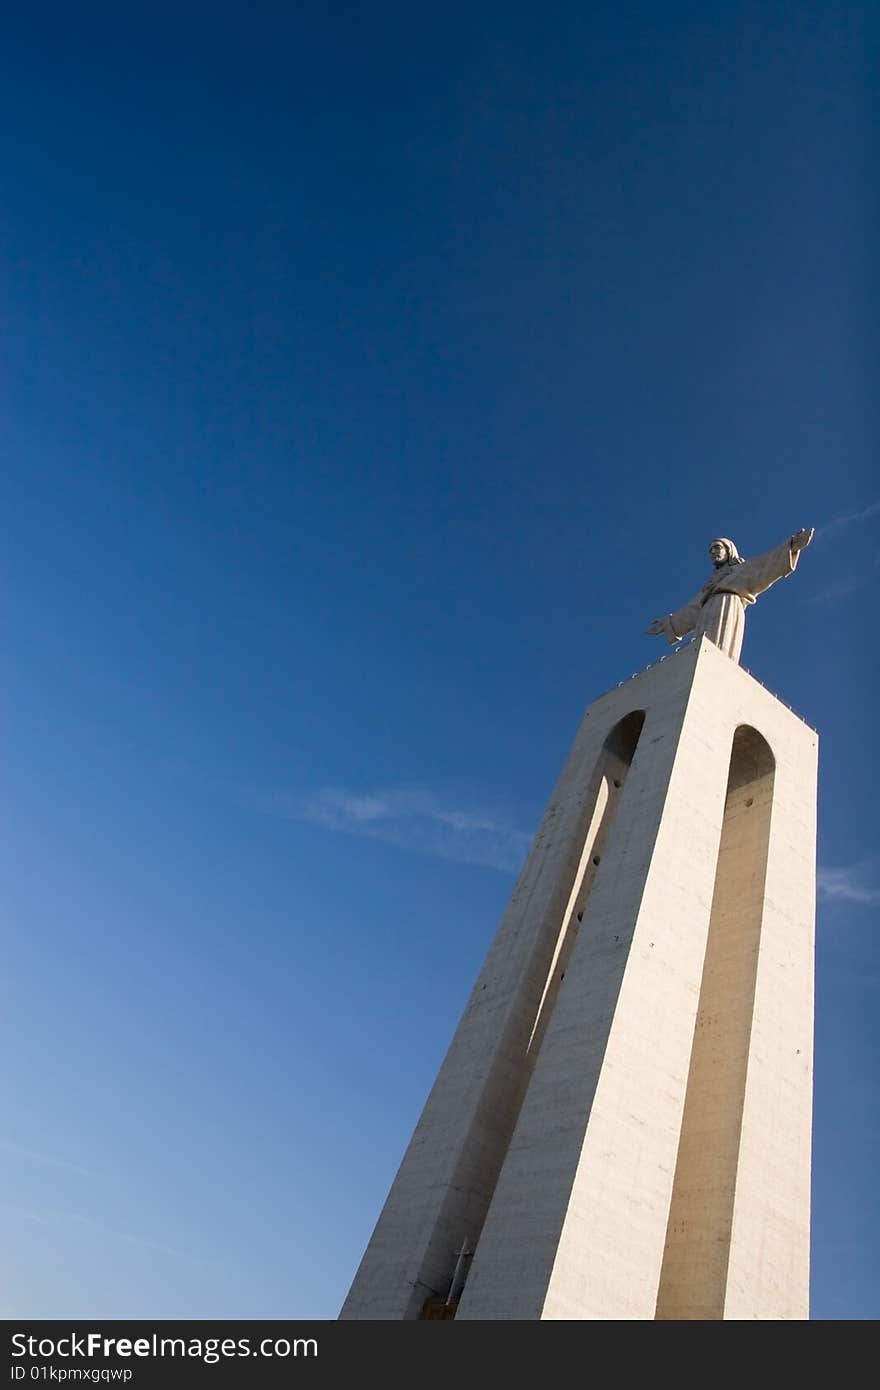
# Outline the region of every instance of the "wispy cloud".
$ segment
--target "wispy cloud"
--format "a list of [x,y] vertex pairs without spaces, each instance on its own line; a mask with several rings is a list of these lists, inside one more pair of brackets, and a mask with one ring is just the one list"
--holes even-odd
[[[863,524],[880,515],[880,500],[870,503],[858,510],[843,514],[816,528],[816,542],[835,541],[853,527]],[[845,577],[833,579],[808,597],[807,602],[811,604],[830,604],[841,601],[862,589],[873,579],[873,575],[864,571],[859,574],[851,574]]]
[[34,1165],[72,1173],[84,1177],[97,1180],[105,1181],[102,1175],[64,1158],[34,1151],[6,1138],[0,1138],[0,1152],[5,1152]]
[[844,531],[855,525],[861,524],[880,514],[880,500],[876,500],[859,510],[842,515],[821,526],[816,529],[816,540],[823,540],[836,539]]
[[820,866],[817,879],[819,892],[824,898],[864,905],[880,904],[880,889],[870,881],[872,865],[868,863],[860,863],[850,866],[840,867]]
[[870,576],[863,576],[859,577],[852,577],[831,582],[810,596],[807,601],[814,604],[835,602],[851,595],[867,583]]
[[511,872],[519,870],[532,834],[517,827],[504,814],[490,808],[472,805],[454,805],[426,788],[401,787],[364,792],[326,786],[313,793],[250,790],[239,798],[252,809],[272,816],[309,823],[331,831],[383,841],[410,851]]
[[52,1229],[79,1227],[90,1230],[106,1238],[128,1244],[141,1250],[188,1263],[204,1269],[217,1267],[216,1262],[190,1253],[143,1236],[137,1235],[107,1226],[81,1213],[54,1209],[43,1209],[5,1202],[0,1204],[0,1210],[13,1218]]

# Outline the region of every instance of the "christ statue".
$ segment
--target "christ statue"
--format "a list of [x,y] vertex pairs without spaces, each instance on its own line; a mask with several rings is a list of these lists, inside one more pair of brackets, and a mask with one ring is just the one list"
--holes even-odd
[[714,573],[696,596],[678,610],[652,622],[646,630],[649,635],[664,634],[670,644],[675,644],[693,630],[697,640],[703,633],[735,662],[739,660],[743,641],[746,605],[753,604],[758,596],[779,579],[789,576],[796,568],[800,551],[810,543],[814,533],[812,528],[800,530],[775,549],[752,559],[742,559],[734,543],[726,538],[715,538],[709,546],[709,554],[714,566]]

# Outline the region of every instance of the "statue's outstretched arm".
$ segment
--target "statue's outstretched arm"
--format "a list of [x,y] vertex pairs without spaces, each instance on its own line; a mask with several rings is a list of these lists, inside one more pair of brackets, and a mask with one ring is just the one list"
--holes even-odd
[[741,592],[749,603],[779,579],[789,576],[796,568],[801,550],[809,544],[814,534],[812,528],[801,528],[773,550],[749,559],[736,571],[735,580],[737,591]]
[[675,644],[695,628],[700,612],[700,602],[698,596],[675,612],[664,617],[653,620],[646,630],[647,635],[665,635],[669,644]]
[[802,528],[791,536],[789,543],[792,552],[797,553],[802,549],[809,545],[814,535],[814,528]]

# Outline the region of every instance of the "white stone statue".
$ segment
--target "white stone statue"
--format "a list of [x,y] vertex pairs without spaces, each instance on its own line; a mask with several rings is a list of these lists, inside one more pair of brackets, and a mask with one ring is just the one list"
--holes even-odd
[[709,554],[716,571],[695,597],[676,611],[653,621],[646,630],[649,635],[664,634],[673,645],[693,630],[696,638],[704,634],[732,659],[738,662],[741,652],[745,622],[745,605],[754,603],[758,595],[779,579],[786,577],[795,570],[800,552],[813,538],[813,528],[799,530],[779,547],[752,559],[741,559],[734,543],[726,538],[716,538],[709,545]]

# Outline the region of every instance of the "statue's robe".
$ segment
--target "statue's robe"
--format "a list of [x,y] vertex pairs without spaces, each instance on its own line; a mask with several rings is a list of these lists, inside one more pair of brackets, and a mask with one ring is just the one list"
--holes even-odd
[[744,634],[746,605],[753,604],[758,596],[779,579],[789,576],[796,568],[799,551],[793,551],[789,541],[762,555],[738,563],[729,561],[718,568],[696,596],[678,610],[663,618],[663,631],[669,642],[674,644],[693,630],[696,638],[704,634],[734,660],[739,661]]

